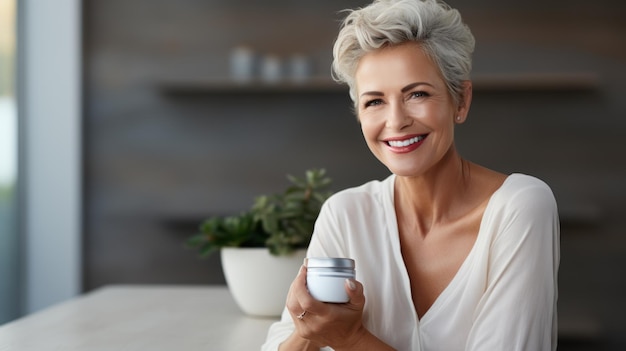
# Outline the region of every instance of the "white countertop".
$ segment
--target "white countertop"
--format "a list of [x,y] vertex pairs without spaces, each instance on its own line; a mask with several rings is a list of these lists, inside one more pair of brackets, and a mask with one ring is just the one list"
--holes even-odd
[[0,326],[0,351],[60,350],[65,351],[117,350],[122,351],[140,350],[145,351],[174,350],[178,351],[197,350],[236,351],[258,350],[265,339],[268,328],[276,320],[250,317],[243,314],[237,306],[225,286],[111,286],[102,288],[39,312]]

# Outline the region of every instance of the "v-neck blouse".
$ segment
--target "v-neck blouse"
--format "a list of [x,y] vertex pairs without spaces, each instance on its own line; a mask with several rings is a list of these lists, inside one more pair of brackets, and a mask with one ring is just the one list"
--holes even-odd
[[[524,174],[511,174],[491,197],[483,215],[478,235],[472,248],[454,277],[425,314],[419,320],[412,300],[409,276],[402,257],[393,196],[395,176],[391,175],[383,181],[375,181],[336,193],[323,206],[307,253],[307,257],[350,257],[356,260],[356,279],[363,284],[366,301],[363,316],[364,324],[369,331],[397,350],[417,351],[524,350],[530,351],[555,350],[557,325],[556,303],[557,299],[557,276],[559,261],[559,224],[556,203],[549,187],[539,179]],[[289,336],[295,327],[286,308],[281,319],[270,328],[263,350],[277,350],[279,344]]]

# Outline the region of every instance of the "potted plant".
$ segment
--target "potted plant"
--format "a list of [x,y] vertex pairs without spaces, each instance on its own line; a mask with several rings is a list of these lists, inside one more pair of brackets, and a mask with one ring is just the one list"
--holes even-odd
[[333,193],[328,190],[331,182],[324,169],[306,170],[304,179],[288,175],[289,185],[282,193],[258,196],[250,209],[237,215],[212,217],[203,221],[200,226],[200,232],[189,238],[186,243],[189,247],[197,249],[201,256],[207,256],[219,250],[224,274],[231,293],[242,310],[248,314],[258,316],[278,316],[282,311],[289,286],[303,260],[313,232],[314,225],[323,203]]

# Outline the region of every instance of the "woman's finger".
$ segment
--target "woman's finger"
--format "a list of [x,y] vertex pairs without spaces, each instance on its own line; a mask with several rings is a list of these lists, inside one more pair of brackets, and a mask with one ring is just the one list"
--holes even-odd
[[363,291],[363,285],[358,281],[354,279],[346,279],[345,284],[345,289],[348,295],[349,299],[348,305],[355,309],[362,309],[365,303],[365,297]]

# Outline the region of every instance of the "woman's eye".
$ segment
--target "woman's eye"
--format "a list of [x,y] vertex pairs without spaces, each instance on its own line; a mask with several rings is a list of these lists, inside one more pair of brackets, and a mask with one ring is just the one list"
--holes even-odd
[[429,94],[423,91],[416,91],[411,93],[411,97],[416,98],[426,97],[430,95]]
[[366,108],[372,106],[374,106],[382,104],[382,100],[380,99],[372,99],[374,100],[369,100],[364,103],[364,107]]

